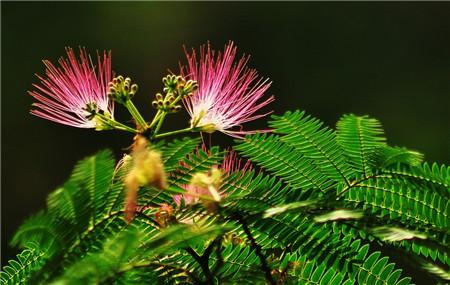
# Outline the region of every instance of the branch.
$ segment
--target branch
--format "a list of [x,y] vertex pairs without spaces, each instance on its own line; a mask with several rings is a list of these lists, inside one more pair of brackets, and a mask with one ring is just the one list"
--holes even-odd
[[276,283],[273,278],[271,274],[271,270],[267,263],[265,256],[263,255],[261,246],[257,243],[252,234],[246,222],[243,217],[238,214],[234,215],[239,224],[240,223],[247,237],[251,243],[251,247],[259,258],[261,263],[261,269],[264,271],[267,282],[272,285],[276,285]]
[[[209,268],[208,262],[209,256],[204,255],[203,256],[199,256],[192,248],[188,247],[184,249],[198,262],[201,267],[204,274],[206,278],[206,284],[214,285],[214,278]],[[206,260],[205,257],[206,256]]]
[[217,246],[215,252],[216,255],[218,260],[213,270],[213,274],[216,274],[219,270],[224,264],[224,260],[222,254],[222,236],[221,236],[217,238],[218,241]]
[[218,236],[211,242],[205,250],[203,256],[202,254],[202,258],[209,260],[209,258],[215,245],[220,246],[221,244],[221,242],[222,236]]

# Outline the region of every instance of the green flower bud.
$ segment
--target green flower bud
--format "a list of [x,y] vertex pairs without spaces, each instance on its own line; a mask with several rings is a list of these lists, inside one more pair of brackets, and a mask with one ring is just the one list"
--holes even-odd
[[124,77],[119,75],[110,82],[108,84],[109,87],[108,92],[108,96],[109,96],[115,101],[121,104],[126,104],[126,102],[132,98],[136,93],[138,88],[136,84],[131,84],[131,78],[128,77],[124,79]]

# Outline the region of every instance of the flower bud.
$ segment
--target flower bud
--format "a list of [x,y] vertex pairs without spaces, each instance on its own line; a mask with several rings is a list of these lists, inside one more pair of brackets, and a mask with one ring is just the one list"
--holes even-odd
[[135,94],[138,90],[138,85],[137,84],[133,84],[132,86],[131,84],[131,92],[133,92]]

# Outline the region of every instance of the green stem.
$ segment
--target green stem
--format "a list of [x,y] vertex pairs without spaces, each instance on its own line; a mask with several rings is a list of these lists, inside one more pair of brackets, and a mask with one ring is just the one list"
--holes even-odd
[[134,129],[119,122],[115,121],[114,120],[113,127],[116,129],[130,132],[134,134],[138,133],[138,131]]
[[138,131],[134,129],[115,120],[105,116],[105,115],[98,113],[96,113],[95,116],[96,116],[104,123],[109,126],[110,126],[115,129],[126,131],[136,134],[137,132]]
[[162,111],[162,113],[160,117],[157,125],[153,134],[153,137],[156,137],[158,132],[160,129],[165,118],[167,114],[167,112],[166,111]]
[[182,96],[178,95],[180,96],[177,96],[175,100],[169,105],[171,106],[175,106],[175,104],[177,104],[182,98]]
[[155,116],[149,126],[149,128],[151,128],[158,122],[162,112],[161,110],[158,110]]
[[[160,129],[165,118],[168,113],[167,109],[159,109],[156,114],[151,123],[146,127],[151,129],[152,128],[156,125],[152,138],[162,137],[168,135],[172,134],[173,133],[169,133],[162,135],[164,136],[158,136],[157,134]],[[174,106],[182,99],[182,95],[178,95],[175,99],[168,107],[169,109]]]
[[178,130],[164,133],[155,135],[154,138],[161,138],[173,135],[182,133],[189,132],[193,130],[191,127],[189,127],[187,128]]
[[148,127],[147,123],[135,106],[131,100],[132,99],[128,99],[125,103],[125,105],[128,110],[136,122],[142,129],[142,130],[146,130]]

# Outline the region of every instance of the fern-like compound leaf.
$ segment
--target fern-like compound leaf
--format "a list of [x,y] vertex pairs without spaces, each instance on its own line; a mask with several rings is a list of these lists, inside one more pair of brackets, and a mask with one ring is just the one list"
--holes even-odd
[[437,193],[416,189],[406,182],[401,180],[382,178],[369,179],[350,188],[346,196],[347,201],[361,203],[363,207],[377,213],[382,217],[387,216],[392,219],[399,219],[408,225],[410,223],[419,227],[435,229],[439,231],[448,231],[450,224],[450,218],[449,213],[450,205],[450,201]]
[[14,259],[9,261],[8,265],[5,265],[0,273],[0,278],[1,284],[10,285],[20,284],[24,284],[28,283],[30,279],[37,271],[41,269],[47,257],[46,252],[41,249],[38,244],[32,243],[28,243],[22,252],[18,254],[15,260]]
[[186,137],[180,140],[176,139],[161,148],[163,155],[163,159],[164,167],[167,172],[170,172],[178,168],[180,161],[184,160],[188,154],[193,153],[195,149],[200,143],[200,138],[186,138]]
[[247,136],[240,144],[235,147],[242,155],[257,163],[280,178],[293,189],[297,189],[305,191],[310,189],[314,189],[321,192],[326,192],[331,185],[331,181],[324,176],[320,168],[304,155],[293,147],[281,141],[279,137],[274,135],[260,134],[256,134],[251,136]]
[[105,199],[112,181],[114,169],[114,159],[110,150],[106,150],[98,152],[96,155],[86,158],[78,163],[73,171],[69,181],[76,183],[82,188],[89,193],[91,204],[92,202],[92,210],[91,215],[92,223],[96,223],[96,219],[102,216],[105,208]]
[[345,115],[337,122],[337,141],[345,152],[349,162],[355,171],[360,172],[365,177],[370,176],[375,166],[376,156],[378,150],[385,145],[385,141],[384,132],[380,123],[378,120],[364,116],[357,116],[352,114],[350,115]]
[[419,152],[402,147],[397,147],[383,146],[379,151],[377,155],[377,164],[379,168],[389,168],[397,166],[395,165],[410,166],[414,166],[412,167],[420,166],[423,160],[423,154],[419,153]]
[[173,172],[169,180],[171,187],[181,189],[179,190],[183,191],[183,186],[188,184],[193,174],[200,172],[206,172],[210,171],[213,166],[217,166],[222,158],[222,153],[220,152],[218,147],[213,147],[207,152],[200,149],[182,160],[180,162],[177,168]]
[[337,182],[345,181],[347,184],[353,172],[349,163],[348,163],[343,151],[336,139],[336,133],[318,120],[309,116],[306,116],[304,112],[297,111],[293,112],[288,111],[283,116],[272,116],[273,121],[270,122],[270,126],[274,128],[274,132],[278,134],[283,134],[281,140],[294,147],[297,151],[313,161],[313,162],[322,172],[325,176]]
[[383,170],[383,172],[397,177],[400,177],[412,182],[418,183],[421,187],[429,189],[433,189],[442,195],[449,199],[450,199],[450,167],[443,164],[439,166],[436,162],[431,165],[427,163],[417,166],[410,167],[406,167],[403,165],[399,165],[396,167]]

